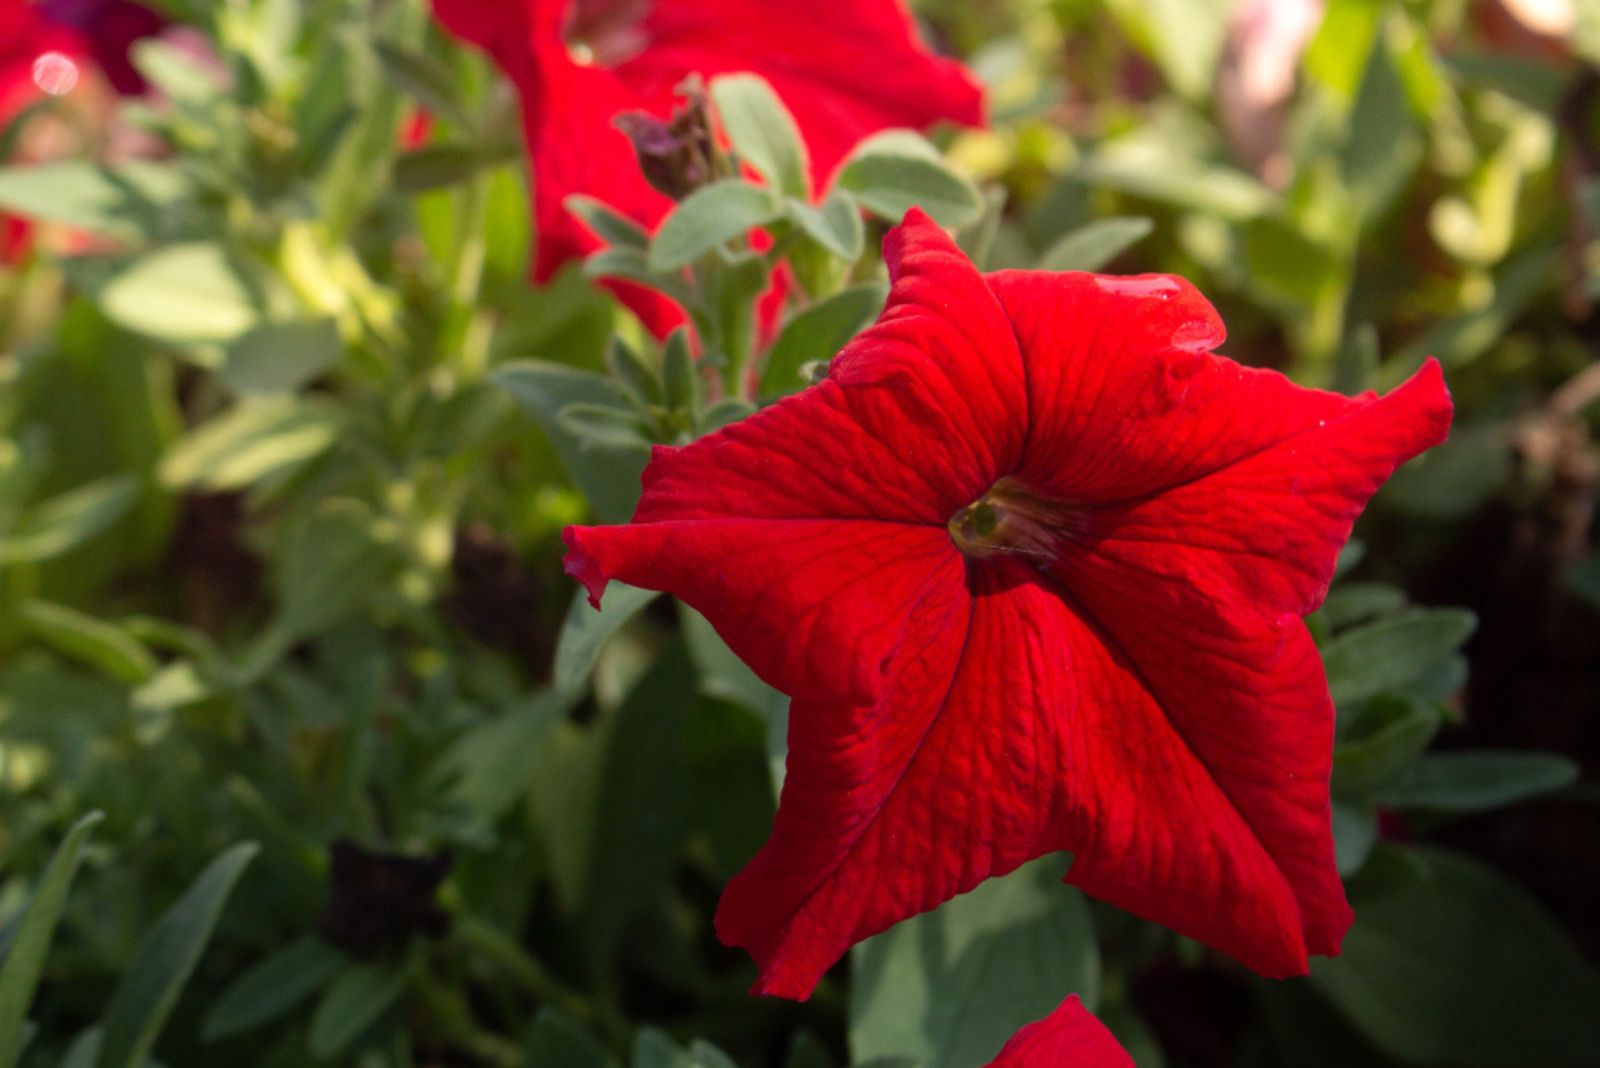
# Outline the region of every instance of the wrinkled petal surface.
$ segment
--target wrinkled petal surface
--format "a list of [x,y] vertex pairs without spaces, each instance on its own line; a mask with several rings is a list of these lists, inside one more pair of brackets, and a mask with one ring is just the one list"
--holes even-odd
[[1070,995],[1047,1017],[1021,1028],[1006,1044],[987,1068],[1134,1068],[1134,1061],[1105,1027],[1082,1004],[1077,995]]
[[[1210,945],[1273,977],[1305,973],[1308,953],[1335,954],[1351,917],[1334,864],[1328,793],[1334,715],[1319,657],[1301,618],[1320,603],[1354,518],[1395,466],[1445,437],[1451,405],[1434,363],[1390,395],[1351,398],[1300,388],[1275,373],[1248,370],[1207,351],[1223,338],[1216,311],[1180,279],[1010,273],[979,277],[943,233],[915,212],[885,245],[895,284],[881,320],[835,358],[828,380],[736,426],[655,458],[632,526],[570,530],[568,567],[597,597],[608,577],[675,593],[697,606],[762,677],[792,695],[788,773],[771,840],[727,888],[717,918],[719,936],[756,957],[759,992],[802,998],[850,945],[1046,852],[1073,852],[1068,882]],[[1035,538],[956,545],[946,523],[980,498],[1031,509]]]

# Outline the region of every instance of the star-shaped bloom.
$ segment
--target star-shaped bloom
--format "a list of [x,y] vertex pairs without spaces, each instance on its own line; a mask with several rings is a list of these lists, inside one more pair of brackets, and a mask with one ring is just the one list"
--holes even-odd
[[1022,1028],[1009,1040],[987,1068],[1134,1068],[1134,1061],[1105,1027],[1082,1004],[1077,995],[1071,995],[1046,1017]]
[[453,34],[488,51],[518,88],[531,165],[538,244],[534,278],[545,282],[563,263],[594,251],[601,243],[563,206],[568,195],[583,194],[596,198],[650,228],[672,207],[669,199],[646,184],[627,137],[613,125],[618,115],[642,110],[665,120],[674,108],[676,87],[688,76],[751,71],[764,77],[792,111],[809,150],[815,187],[821,188],[852,147],[869,134],[891,127],[923,128],[943,119],[974,126],[982,122],[981,90],[961,65],[934,55],[922,44],[903,0],[853,0],[849,3],[775,4],[762,0],[433,0],[436,17]]
[[755,991],[802,998],[850,945],[1046,852],[1072,851],[1068,883],[1221,950],[1269,977],[1305,973],[1308,953],[1335,955],[1352,916],[1334,865],[1329,790],[1334,713],[1319,656],[1302,618],[1323,600],[1338,552],[1366,501],[1398,465],[1445,438],[1452,409],[1436,362],[1383,398],[1318,392],[1212,354],[1224,331],[1213,307],[1183,279],[1012,271],[982,276],[938,228],[916,210],[884,243],[893,285],[882,317],[836,356],[823,382],[691,445],[655,451],[631,525],[569,528],[567,566],[597,602],[609,578],[673,593],[703,614],[763,679],[792,697],[787,776],[771,839],[726,889],[716,920],[723,941],[748,948],[761,968]]

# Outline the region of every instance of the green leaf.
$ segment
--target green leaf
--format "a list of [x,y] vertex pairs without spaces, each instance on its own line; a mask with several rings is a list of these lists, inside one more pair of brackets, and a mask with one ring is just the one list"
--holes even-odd
[[331,1058],[342,1052],[400,998],[406,984],[406,972],[392,965],[357,964],[346,968],[326,991],[313,1016],[308,1041],[309,1052],[319,1060]]
[[1400,697],[1373,698],[1361,718],[1373,724],[1358,737],[1339,742],[1334,750],[1332,788],[1339,797],[1367,796],[1405,770],[1424,752],[1437,733],[1442,721],[1440,710],[1428,702]]
[[1187,157],[1166,146],[1148,141],[1109,144],[1079,165],[1072,174],[1078,181],[1114,189],[1179,207],[1214,214],[1228,220],[1243,221],[1268,213],[1276,204],[1278,197],[1258,180],[1240,170]]
[[434,144],[404,153],[395,159],[393,166],[393,178],[396,188],[404,192],[419,193],[461,184],[471,179],[493,160],[476,146],[456,144]]
[[1348,267],[1341,255],[1324,241],[1314,240],[1302,229],[1286,219],[1270,216],[1244,221],[1241,247],[1248,284],[1264,303],[1286,309],[1289,315],[1299,317],[1325,300],[1343,284]]
[[1376,37],[1349,120],[1348,131],[1339,162],[1343,181],[1359,208],[1364,224],[1377,216],[1387,206],[1423,158],[1425,146],[1410,112],[1405,90],[1383,37]]
[[686,728],[685,753],[695,813],[694,825],[718,880],[730,879],[757,852],[771,833],[774,815],[774,794],[767,766],[766,723],[758,712],[737,703],[703,695],[696,703]]
[[755,407],[738,397],[724,397],[713,404],[704,411],[698,423],[699,434],[706,434],[741,421],[755,412]]
[[1477,618],[1469,611],[1454,609],[1413,611],[1345,632],[1327,643],[1322,653],[1333,698],[1339,705],[1384,693],[1396,691],[1450,658],[1474,632]]
[[801,367],[814,360],[829,360],[852,338],[871,322],[883,307],[887,292],[880,284],[865,284],[844,290],[803,310],[789,322],[765,358],[761,371],[759,393],[762,398],[774,398],[798,391],[807,384],[801,376]]
[[809,1030],[796,1032],[790,1043],[784,1062],[784,1068],[836,1068],[834,1061],[823,1041]]
[[454,75],[442,62],[424,53],[411,50],[395,41],[373,41],[373,51],[379,60],[383,74],[399,90],[412,96],[430,112],[448,119],[454,125],[469,125],[469,119],[459,99]]
[[523,1048],[524,1063],[529,1066],[559,1066],[563,1068],[617,1068],[618,1063],[604,1047],[577,1023],[557,1009],[547,1006],[540,1009],[528,1031]]
[[263,324],[246,332],[229,345],[218,373],[220,378],[237,396],[264,395],[294,391],[335,367],[343,356],[344,346],[334,318]]
[[448,747],[430,770],[430,781],[442,787],[449,800],[488,820],[498,819],[525,794],[553,733],[566,711],[566,704],[560,697],[546,692],[535,696],[502,715],[465,732]]
[[598,610],[589,604],[587,593],[581,589],[573,601],[558,639],[553,668],[553,680],[556,691],[564,696],[575,697],[581,693],[606,641],[660,595],[655,591],[639,589],[619,582],[611,582]]
[[1361,807],[1335,800],[1332,806],[1332,828],[1334,837],[1336,866],[1341,876],[1350,877],[1362,869],[1378,840],[1378,824],[1375,812]]
[[652,1027],[645,1027],[640,1030],[635,1040],[632,1062],[633,1068],[737,1068],[736,1064],[716,1046],[697,1038],[685,1051],[662,1032]]
[[701,681],[701,688],[705,694],[735,703],[753,711],[765,725],[765,745],[774,797],[781,788],[785,776],[789,698],[760,679],[728,646],[704,617],[680,602],[679,606],[684,636]]
[[602,404],[575,403],[563,407],[557,414],[557,425],[576,440],[582,448],[649,449],[651,439],[637,412],[630,408],[623,408]]
[[1578,780],[1579,769],[1571,760],[1551,754],[1512,752],[1451,752],[1428,755],[1402,772],[1375,794],[1375,802],[1386,807],[1465,812],[1485,811],[1500,808],[1525,799],[1561,790]]
[[1514,464],[1512,444],[1501,425],[1490,423],[1482,425],[1462,427],[1449,440],[1398,470],[1383,492],[1383,501],[1390,508],[1408,515],[1439,521],[1460,520],[1483,504],[1510,478]]
[[557,419],[562,409],[574,403],[628,406],[628,398],[618,385],[597,374],[540,361],[526,360],[508,363],[493,373],[492,380],[510,393],[548,435],[568,472],[602,522],[619,523],[628,521],[640,492],[640,477],[649,457],[648,449],[632,445],[623,447],[593,446],[585,448],[583,442]]
[[1119,20],[1128,34],[1155,62],[1174,89],[1193,100],[1203,100],[1209,96],[1217,68],[1231,5],[1227,0],[1107,0],[1105,5]]
[[864,247],[865,231],[860,212],[860,208],[852,197],[841,189],[834,189],[819,207],[791,198],[787,206],[790,217],[799,228],[829,252],[843,261],[852,263],[860,257]]
[[687,328],[678,328],[665,340],[662,352],[662,378],[668,411],[686,413],[693,420],[699,411],[701,400],[700,382]]
[[363,502],[338,498],[322,501],[306,519],[292,528],[281,552],[278,579],[279,612],[276,623],[286,633],[296,638],[312,635],[359,609],[394,561],[390,548],[378,538],[376,518]]
[[764,80],[754,74],[734,74],[717,77],[711,82],[710,93],[719,120],[738,156],[763,176],[771,186],[790,196],[806,199],[810,196],[809,163],[805,145],[791,114]]
[[283,282],[216,243],[191,243],[166,246],[140,257],[106,281],[99,291],[99,305],[108,318],[122,327],[151,337],[182,343],[230,342],[269,319],[294,316],[297,309]]
[[28,1008],[40,979],[54,932],[91,830],[104,816],[94,811],[77,821],[57,848],[35,887],[0,965],[0,1068],[12,1068],[17,1062]]
[[564,202],[566,208],[578,216],[583,223],[608,245],[646,251],[649,244],[649,235],[641,226],[597,199],[582,195],[571,195]]
[[78,1034],[66,1051],[58,1068],[95,1068],[103,1043],[103,1029],[96,1026],[87,1029]]
[[117,475],[99,480],[49,499],[26,511],[13,530],[0,535],[0,564],[41,562],[61,555],[80,546],[105,530],[123,516],[139,495],[140,487],[137,479],[130,475]]
[[129,48],[129,57],[140,75],[156,90],[178,103],[190,106],[205,106],[217,99],[219,86],[209,56],[203,58],[193,49],[168,40],[164,36],[148,37],[135,41]]
[[684,749],[686,729],[695,699],[694,673],[681,647],[673,646],[660,656],[629,693],[621,707],[584,732],[558,732],[534,783],[534,808],[550,852],[553,881],[562,908],[574,918],[584,952],[596,967],[605,967],[631,920],[662,897],[674,871],[692,820],[691,792]]
[[1392,388],[1417,369],[1428,355],[1436,356],[1447,369],[1461,367],[1473,362],[1491,350],[1532,301],[1551,284],[1561,252],[1555,245],[1541,244],[1518,252],[1506,258],[1494,271],[1492,299],[1436,323],[1382,365],[1375,387],[1386,390]]
[[663,293],[686,308],[694,308],[698,306],[695,294],[675,272],[662,272],[653,268],[645,250],[626,246],[610,246],[591,255],[584,261],[582,271],[584,277],[593,280],[612,278],[635,282]]
[[1154,230],[1154,223],[1150,218],[1137,216],[1121,216],[1098,220],[1062,236],[1041,258],[1038,269],[1052,271],[1096,271]]
[[1376,617],[1390,615],[1405,607],[1407,599],[1403,590],[1381,583],[1352,582],[1339,585],[1330,592],[1321,610],[1321,615],[1330,629],[1338,631]]
[[205,1020],[203,1034],[206,1041],[214,1041],[255,1028],[280,1017],[330,982],[347,962],[345,956],[315,935],[306,935],[268,956],[235,980],[220,996]]
[[853,152],[837,177],[837,186],[851,193],[870,213],[897,225],[911,208],[918,206],[942,226],[952,229],[977,219],[984,209],[984,200],[972,183],[948,169],[926,143],[905,131],[889,131],[863,141]]
[[302,397],[278,396],[243,401],[229,411],[200,426],[176,443],[162,460],[157,471],[163,484],[175,490],[194,487],[217,492],[241,489],[306,462],[325,452],[338,438],[340,424],[336,411]]
[[651,242],[647,260],[650,271],[667,272],[687,266],[719,246],[782,216],[783,202],[773,191],[735,179],[725,179],[697,190],[677,205],[662,222]]
[[1304,68],[1310,78],[1333,92],[1337,98],[1347,104],[1354,101],[1376,37],[1379,16],[1385,6],[1378,0],[1330,0],[1317,32],[1305,53]]
[[658,371],[626,340],[619,335],[613,335],[608,341],[604,357],[605,366],[630,395],[636,407],[661,404],[663,388]]
[[164,214],[195,196],[189,180],[176,165],[147,161],[132,161],[113,167],[77,162],[0,168],[0,209],[33,219],[58,223],[124,241],[139,241],[158,232]]
[[184,985],[197,964],[234,885],[258,849],[254,843],[240,843],[223,852],[201,874],[184,895],[160,919],[144,941],[116,989],[103,1020],[104,1036],[96,1068],[142,1068]]
[[1408,851],[1422,867],[1422,875],[1369,899],[1351,890],[1357,918],[1337,959],[1314,958],[1311,964],[1311,981],[1368,1038],[1386,1052],[1411,1063],[1444,1065],[1583,1064],[1600,1062],[1600,983],[1555,925],[1521,889],[1478,862],[1443,851]]
[[160,667],[159,663],[144,645],[122,628],[64,606],[36,600],[23,603],[19,616],[35,635],[60,651],[92,665],[119,682],[134,686],[148,679]]
[[1078,992],[1091,1007],[1098,1001],[1099,959],[1089,914],[1079,891],[1060,885],[1061,857],[1039,859],[1004,878],[987,880],[971,892],[902,923],[856,947],[851,991],[849,1039],[853,1061],[909,1053],[929,1068],[963,1068],[987,1062],[1018,1028],[1053,1011],[1065,991]]

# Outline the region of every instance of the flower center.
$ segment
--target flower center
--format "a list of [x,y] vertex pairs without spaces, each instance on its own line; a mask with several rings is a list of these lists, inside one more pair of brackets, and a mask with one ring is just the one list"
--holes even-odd
[[952,541],[970,559],[981,560],[1003,553],[1026,557],[1042,567],[1054,562],[1063,543],[1070,537],[1074,523],[1074,512],[1060,503],[1040,497],[1012,478],[1006,477],[996,482],[983,496],[959,511],[949,520],[948,528]]
[[582,66],[614,67],[639,54],[648,43],[642,24],[648,9],[648,0],[573,0],[566,14],[563,36],[573,61]]

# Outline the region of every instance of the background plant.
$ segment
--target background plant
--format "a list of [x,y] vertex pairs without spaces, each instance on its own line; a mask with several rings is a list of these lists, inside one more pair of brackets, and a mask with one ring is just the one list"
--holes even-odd
[[[1594,299],[1600,290],[1596,27],[1581,22],[1557,57],[1528,58],[1467,4],[1330,0],[1300,59],[1273,167],[1244,157],[1217,81],[1239,60],[1222,2],[924,4],[924,15],[992,86],[993,129],[928,142],[894,133],[864,142],[820,206],[786,184],[784,115],[758,81],[732,77],[708,87],[747,175],[693,193],[652,237],[591,201],[572,205],[611,246],[542,292],[525,283],[530,234],[512,98],[481,61],[442,38],[415,2],[168,4],[211,52],[148,39],[133,59],[158,92],[121,111],[160,148],[141,161],[74,158],[0,171],[0,207],[94,235],[90,252],[0,268],[0,857],[0,1061],[20,1047],[24,1064],[613,1064],[980,1064],[1017,1027],[1078,990],[1144,1065],[1204,1063],[1584,1064],[1600,1057],[1594,790],[1596,647]],[[1181,272],[1219,303],[1234,356],[1346,391],[1391,383],[1432,352],[1445,361],[1461,412],[1452,442],[1384,490],[1315,625],[1341,712],[1334,786],[1340,857],[1358,918],[1343,955],[1296,984],[1258,982],[1173,936],[1052,885],[1063,862],[1048,858],[874,939],[801,1006],[745,998],[751,965],[717,946],[708,922],[719,888],[765,837],[782,771],[784,700],[755,679],[691,610],[619,589],[595,615],[559,572],[559,529],[585,516],[625,520],[650,443],[687,441],[799,387],[882,303],[877,236],[913,202],[928,208],[982,265]],[[631,277],[682,300],[693,328],[657,342],[582,276]],[[763,338],[753,300],[777,271],[793,277],[793,300],[774,337]],[[433,119],[426,143],[402,147],[419,110]]]

